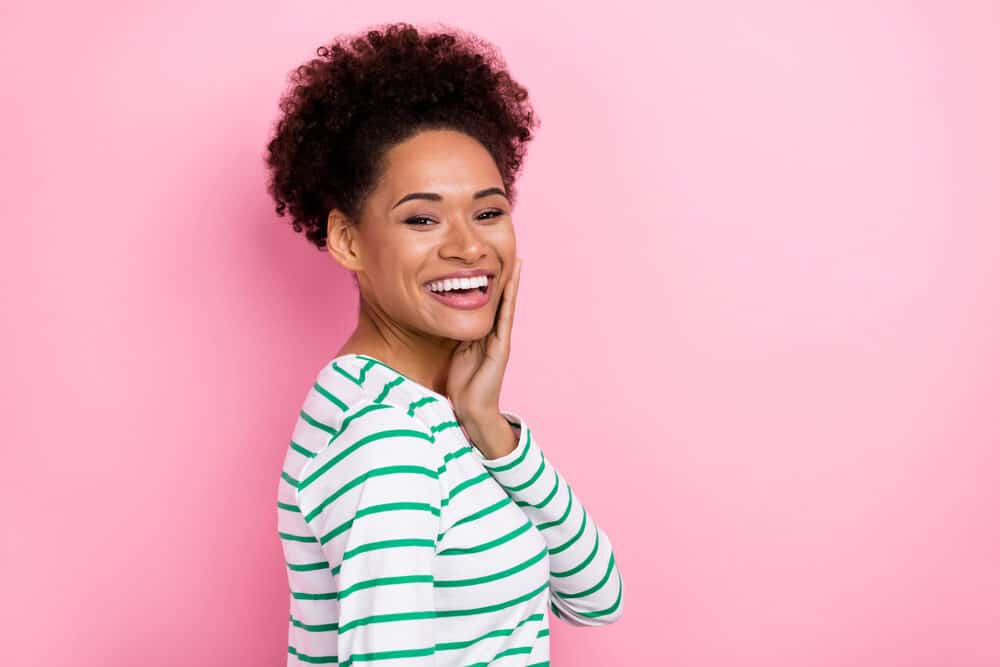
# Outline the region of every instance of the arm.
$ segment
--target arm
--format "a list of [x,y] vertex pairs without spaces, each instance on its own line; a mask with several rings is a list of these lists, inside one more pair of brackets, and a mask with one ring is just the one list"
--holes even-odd
[[305,466],[298,487],[298,502],[304,517],[318,540],[337,583],[339,618],[336,626],[338,663],[405,656],[407,665],[421,667],[435,664],[433,562],[440,528],[441,494],[438,474],[443,462],[431,445],[433,437],[423,423],[393,404],[368,404],[352,408],[345,427],[335,437],[335,441]]
[[[493,426],[477,432],[483,438],[492,438],[493,447],[482,447],[492,459],[475,450],[487,470],[501,485],[539,530],[549,547],[550,573],[552,596],[550,608],[557,617],[572,625],[592,626],[609,624],[619,619],[623,612],[623,582],[615,561],[611,541],[594,520],[571,487],[542,453],[530,429],[517,414],[503,411],[502,415],[510,424],[504,437]],[[510,440],[517,442],[511,451]],[[513,427],[514,437],[509,436]]]

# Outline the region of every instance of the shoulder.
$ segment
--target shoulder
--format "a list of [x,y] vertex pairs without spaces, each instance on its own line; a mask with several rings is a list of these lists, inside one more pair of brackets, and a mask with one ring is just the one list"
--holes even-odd
[[[343,355],[328,362],[319,370],[306,396],[300,416],[306,425],[325,433],[327,442],[350,425],[351,421],[363,414],[379,411],[375,418],[363,420],[365,424],[377,424],[383,421],[395,419],[421,426],[432,432],[431,426],[437,419],[432,408],[441,408],[435,395],[398,372],[375,359],[361,355]],[[396,413],[401,410],[406,414],[404,418]]]
[[423,387],[375,359],[359,355],[342,355],[327,362],[317,372],[306,394],[297,418],[283,468],[283,477],[287,480],[302,480],[328,463],[342,469],[356,471],[371,468],[399,455],[398,448],[403,448],[405,454],[419,457],[426,467],[440,467],[438,448],[433,446],[441,423],[445,423],[450,409]]
[[318,451],[342,430],[350,415],[369,404],[395,404],[395,401],[389,401],[385,387],[387,379],[377,367],[359,356],[345,355],[331,360],[319,369],[305,396],[300,413],[295,435],[298,442],[311,451]]
[[[349,499],[359,494],[370,499],[399,497],[406,499],[418,498],[439,505],[442,497],[441,477],[446,467],[432,431],[425,423],[394,402],[374,400],[366,396],[347,408],[327,444],[303,464],[296,487],[296,499],[307,521],[314,519],[327,506],[342,496]],[[352,507],[357,501],[346,501]]]

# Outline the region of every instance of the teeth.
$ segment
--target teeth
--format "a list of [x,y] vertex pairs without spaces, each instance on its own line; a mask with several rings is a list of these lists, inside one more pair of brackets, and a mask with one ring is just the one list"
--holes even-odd
[[435,281],[429,284],[429,289],[436,292],[483,287],[488,285],[488,276],[483,275],[470,278],[450,279]]

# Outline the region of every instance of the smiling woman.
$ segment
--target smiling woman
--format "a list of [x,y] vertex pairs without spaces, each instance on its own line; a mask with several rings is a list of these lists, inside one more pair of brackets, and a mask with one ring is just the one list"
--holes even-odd
[[[358,329],[343,350],[363,352],[384,358],[388,341],[413,340],[424,359],[437,359],[439,371],[452,353],[456,340],[479,340],[491,332],[500,296],[495,284],[509,280],[516,258],[516,240],[510,205],[502,177],[490,152],[478,140],[460,131],[448,129],[423,130],[385,150],[380,177],[362,205],[357,221],[336,207],[328,215],[327,247],[336,260],[356,275],[361,295]],[[472,274],[493,275],[494,290],[487,282],[487,293],[445,294],[441,290],[470,289]],[[443,393],[443,375],[425,376],[419,369],[409,369]],[[445,279],[434,291],[427,285]],[[406,366],[407,360],[391,360]]]
[[535,120],[525,89],[510,77],[494,47],[460,31],[423,33],[408,24],[395,24],[318,49],[319,58],[296,68],[267,157],[278,215],[290,211],[294,229],[352,273],[359,288],[358,328],[316,375],[300,410],[279,478],[277,523],[290,591],[288,665],[373,663],[384,666],[475,665],[549,665],[549,612],[575,626],[602,626],[622,617],[623,583],[609,538],[544,453],[521,415],[499,409],[499,396],[510,347],[520,272],[513,221],[514,185]]

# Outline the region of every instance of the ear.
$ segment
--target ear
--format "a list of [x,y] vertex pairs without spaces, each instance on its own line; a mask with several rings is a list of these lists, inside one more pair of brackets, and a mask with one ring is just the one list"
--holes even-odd
[[359,253],[359,245],[355,225],[343,212],[337,209],[332,209],[328,215],[327,228],[327,237],[326,246],[328,251],[336,261],[350,271],[355,272],[359,271],[362,266],[361,257]]

